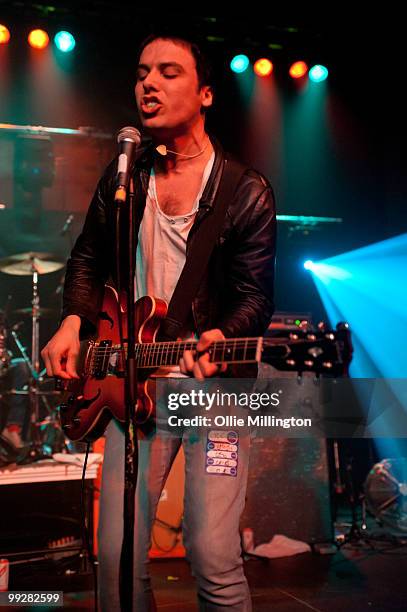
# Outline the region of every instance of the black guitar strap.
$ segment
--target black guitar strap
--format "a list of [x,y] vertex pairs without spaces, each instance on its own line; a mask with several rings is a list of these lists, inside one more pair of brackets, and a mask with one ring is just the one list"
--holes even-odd
[[187,258],[169,305],[167,315],[160,326],[160,341],[177,340],[187,320],[191,309],[191,305],[201,283],[211,255],[221,231],[228,207],[234,195],[239,182],[247,168],[235,160],[226,159],[223,165],[222,174],[213,205],[201,222],[197,233],[188,250]]

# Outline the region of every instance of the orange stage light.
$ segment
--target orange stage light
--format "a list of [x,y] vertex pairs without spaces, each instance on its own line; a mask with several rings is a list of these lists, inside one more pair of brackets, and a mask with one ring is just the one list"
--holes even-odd
[[307,64],[303,61],[298,61],[294,63],[290,66],[289,72],[290,76],[295,79],[300,78],[306,74],[308,70],[308,68]]
[[273,65],[271,61],[265,58],[264,58],[257,60],[254,65],[254,73],[261,77],[269,76],[273,70]]
[[10,38],[10,33],[8,29],[5,25],[1,24],[0,25],[0,44],[6,44],[9,42]]
[[49,38],[48,34],[44,31],[40,29],[35,30],[31,31],[28,37],[28,41],[31,47],[38,49],[43,49],[47,46],[49,42]]

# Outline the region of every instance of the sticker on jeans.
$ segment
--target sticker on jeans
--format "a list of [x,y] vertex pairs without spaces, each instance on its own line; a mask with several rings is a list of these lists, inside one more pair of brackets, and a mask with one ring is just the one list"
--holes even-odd
[[229,459],[236,459],[237,457],[237,452],[220,451],[212,450],[207,450],[207,456],[211,457],[215,457]]
[[205,462],[206,460],[205,470],[208,474],[232,476],[237,477],[238,457],[238,433],[234,431],[214,430],[208,432],[207,436],[206,455]]
[[220,443],[233,444],[238,444],[238,433],[234,431],[216,430],[211,430],[208,434],[208,441]]
[[236,452],[237,450],[237,445],[227,443],[227,444],[215,442],[208,442],[207,446],[208,450],[229,451],[233,451]]
[[236,477],[237,473],[237,468],[233,467],[219,466],[206,466],[206,471],[208,474],[223,475],[233,476]]
[[236,460],[232,460],[219,458],[208,458],[207,464],[210,465],[218,465],[232,467],[237,467],[237,462]]

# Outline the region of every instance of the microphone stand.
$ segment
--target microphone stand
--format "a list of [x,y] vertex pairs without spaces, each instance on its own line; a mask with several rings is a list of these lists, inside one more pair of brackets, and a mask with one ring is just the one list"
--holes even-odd
[[[135,286],[135,259],[136,239],[135,232],[134,187],[131,179],[128,202],[128,256],[129,260],[128,271],[127,312],[127,352],[125,382],[125,402],[126,412],[125,445],[124,486],[123,511],[123,539],[120,562],[119,585],[121,612],[131,612],[133,608],[133,576],[134,552],[135,493],[137,483],[138,463],[138,455],[137,432],[135,421],[135,409],[137,401],[137,371],[135,357],[135,344],[136,340],[134,292]],[[120,276],[118,276],[118,287],[120,290]],[[119,233],[116,237],[119,245]]]

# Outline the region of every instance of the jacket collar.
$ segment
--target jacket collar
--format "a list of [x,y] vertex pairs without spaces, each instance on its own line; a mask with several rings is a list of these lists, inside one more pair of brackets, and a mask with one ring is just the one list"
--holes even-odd
[[210,139],[215,152],[215,158],[214,163],[199,204],[199,208],[212,208],[223,171],[225,156],[223,149],[217,139],[209,133]]

